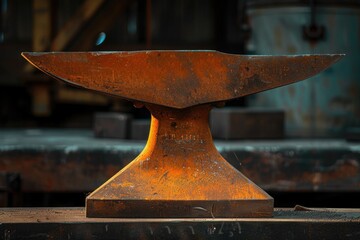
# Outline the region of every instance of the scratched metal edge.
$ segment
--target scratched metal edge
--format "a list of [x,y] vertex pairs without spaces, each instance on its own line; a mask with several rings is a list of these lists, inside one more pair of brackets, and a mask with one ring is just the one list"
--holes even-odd
[[[88,51],[70,52],[72,51],[66,52],[57,51],[43,52],[22,52],[21,55],[26,58],[26,55],[30,55],[39,56],[47,54],[72,54],[76,53],[83,54],[87,53],[88,54],[99,55],[114,54],[121,53],[125,53],[129,55],[133,54],[146,53],[148,54],[152,52],[168,53],[175,52],[183,52],[185,53],[190,51],[191,52],[215,53],[232,56],[241,56],[237,54],[227,53],[215,50],[140,50],[138,51]],[[307,54],[285,55],[271,55],[261,54],[257,55],[243,54],[240,55],[243,56],[250,56],[248,57],[258,56],[262,57],[266,56],[277,57],[286,57],[307,56],[338,56],[342,57],[347,55],[346,54],[340,53],[333,53],[331,54]]]

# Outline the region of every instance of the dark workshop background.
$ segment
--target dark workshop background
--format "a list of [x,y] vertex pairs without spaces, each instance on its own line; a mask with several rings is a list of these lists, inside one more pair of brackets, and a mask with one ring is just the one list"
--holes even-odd
[[[276,159],[283,165],[277,170],[290,171],[284,177],[298,176],[299,183],[292,183],[290,188],[284,179],[278,187],[266,187],[267,178],[261,178],[267,191],[275,198],[275,205],[281,207],[291,207],[297,204],[322,207],[360,207],[360,148],[357,142],[360,138],[360,1],[290,0],[267,1],[255,0],[124,0],[120,1],[110,0],[0,0],[0,162],[1,206],[82,206],[86,195],[98,183],[91,183],[83,190],[64,186],[78,183],[62,181],[62,187],[52,191],[50,180],[52,174],[57,174],[57,168],[48,168],[32,173],[22,171],[41,167],[45,162],[52,158],[61,163],[61,150],[56,149],[52,152],[40,146],[49,146],[53,138],[58,137],[54,142],[82,141],[88,136],[90,145],[103,141],[104,145],[108,144],[106,136],[95,141],[93,134],[96,113],[112,112],[131,115],[135,120],[143,120],[146,126],[149,115],[146,110],[133,108],[132,103],[100,94],[64,85],[46,76],[26,63],[20,54],[24,51],[122,51],[164,49],[182,49],[195,50],[208,49],[237,54],[283,55],[288,54],[321,54],[342,53],[347,54],[340,62],[309,80],[230,102],[225,108],[230,110],[230,114],[257,113],[249,121],[256,121],[255,126],[249,126],[248,132],[235,136],[216,134],[218,123],[214,120],[212,126],[215,138],[225,144],[244,146],[250,138],[249,146],[253,146],[279,143],[278,148],[266,148],[261,156]],[[98,161],[109,162],[117,157],[111,153],[99,153],[94,151],[75,155],[77,161],[99,157]],[[143,144],[145,140],[126,139],[126,144]],[[29,150],[26,141],[31,141],[40,148]],[[239,153],[253,159],[249,151],[240,149]],[[86,168],[85,164],[72,164],[73,168]],[[126,153],[124,162],[131,160],[133,156]],[[229,123],[227,127],[231,130],[240,128]],[[293,162],[299,163],[297,168],[287,167]],[[305,143],[315,139],[319,146]],[[233,158],[235,154],[225,153],[227,158]],[[307,177],[311,183],[301,184]],[[248,176],[257,183],[256,176]],[[83,173],[91,176],[93,170]],[[110,142],[114,145],[125,142]],[[28,159],[29,165],[22,163]],[[297,172],[307,172],[296,176]],[[267,173],[272,177],[276,173]],[[46,171],[48,175],[40,175]],[[301,148],[304,144],[309,147]]]

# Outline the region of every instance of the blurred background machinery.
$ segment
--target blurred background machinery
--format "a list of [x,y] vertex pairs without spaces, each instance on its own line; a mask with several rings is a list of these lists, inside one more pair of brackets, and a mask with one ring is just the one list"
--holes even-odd
[[291,206],[302,203],[314,206],[360,207],[360,148],[357,143],[345,140],[359,140],[360,114],[359,58],[360,1],[356,0],[246,0],[172,0],[34,0],[30,1],[12,0],[0,0],[0,168],[3,186],[0,198],[3,206],[64,206],[83,205],[86,193],[91,191],[125,165],[141,150],[149,127],[149,114],[142,109],[134,110],[128,102],[58,83],[26,64],[19,54],[23,51],[122,51],[156,49],[209,49],[238,54],[270,54],[345,53],[346,57],[342,61],[310,80],[258,94],[232,102],[223,108],[214,109],[211,116],[212,131],[220,152],[236,167],[275,197],[275,206]]
[[[346,58],[337,65],[325,71],[311,81],[307,81],[253,96],[249,101],[249,106],[274,107],[286,109],[286,134],[295,137],[343,137],[347,130],[359,125],[360,107],[359,96],[360,84],[359,86],[360,71],[358,71],[360,46],[359,32],[360,26],[359,17],[360,5],[358,1],[326,1],[312,0],[310,1],[249,1],[248,16],[252,32],[250,40],[247,44],[247,51],[256,54],[288,54],[311,53],[346,53]],[[308,2],[308,6],[300,4],[300,2]]]
[[[55,127],[91,127],[91,114],[95,111],[103,111],[114,110],[129,111],[127,103],[111,100],[105,96],[55,84],[42,74],[35,71],[32,67],[28,66],[22,71],[24,64],[18,55],[22,50],[43,51],[84,51],[164,49],[203,49],[234,50],[239,53],[244,51],[241,31],[229,31],[228,22],[237,21],[237,9],[233,9],[228,3],[222,3],[203,1],[153,1],[149,0],[135,1],[126,0],[122,1],[71,1],[37,0],[25,2],[3,0],[2,5],[2,50],[1,65],[4,70],[0,74],[8,74],[1,78],[2,90],[6,92],[13,91],[14,94],[2,94],[4,97],[0,124],[4,127],[24,126],[24,122],[30,127],[44,126]],[[19,105],[8,110],[10,103]],[[234,35],[227,37],[230,32]],[[231,9],[231,16],[227,13]]]

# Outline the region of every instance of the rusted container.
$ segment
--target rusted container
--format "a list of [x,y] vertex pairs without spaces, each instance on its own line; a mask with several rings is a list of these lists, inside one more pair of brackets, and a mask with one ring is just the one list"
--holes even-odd
[[[345,53],[346,57],[338,64],[332,67],[308,80],[251,96],[248,100],[250,107],[261,107],[282,108],[286,110],[286,135],[294,137],[341,137],[349,126],[359,125],[360,109],[360,71],[359,67],[360,57],[360,1],[306,1],[288,0],[286,1],[248,1],[248,7],[249,23],[252,30],[251,38],[247,46],[248,52],[254,54],[269,54],[273,55],[284,54]],[[311,7],[310,2],[316,3]],[[311,30],[312,24],[315,29]]]

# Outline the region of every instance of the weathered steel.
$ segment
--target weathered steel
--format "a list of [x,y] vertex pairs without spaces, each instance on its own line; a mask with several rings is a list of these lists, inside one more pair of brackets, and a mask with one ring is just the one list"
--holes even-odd
[[359,239],[360,211],[356,209],[321,209],[295,208],[303,211],[296,211],[289,209],[275,209],[273,218],[268,219],[260,218],[248,219],[244,218],[210,219],[150,219],[146,218],[132,219],[86,218],[84,208],[52,208],[28,209],[2,209],[0,216],[0,237],[7,240],[26,239],[150,239],[252,239],[263,239],[270,240],[285,239],[289,240],[320,239]]
[[242,56],[226,54],[210,51],[145,51],[139,52],[83,53],[23,53],[24,57],[41,70],[58,79],[86,88],[126,98],[144,105],[152,114],[151,126],[148,141],[144,149],[137,158],[86,198],[86,216],[91,217],[256,217],[272,217],[273,200],[270,196],[230,165],[219,153],[214,146],[208,124],[208,118],[213,102],[224,101],[292,83],[314,75],[338,60],[342,55],[272,56]]
[[308,55],[286,56],[248,56],[228,54],[212,51],[141,51],[137,52],[75,52],[29,53],[21,54],[36,67],[53,77],[71,84],[137,101],[149,103],[176,108],[184,108],[196,105],[233,99],[296,82],[312,76],[322,71],[338,60],[342,55]]
[[[347,57],[337,64],[308,81],[264,92],[247,99],[250,107],[264,107],[281,108],[286,111],[286,132],[289,137],[318,137],[343,137],[346,133],[346,128],[358,125],[360,106],[360,86],[360,72],[358,68],[358,62],[360,62],[360,34],[353,29],[360,29],[360,1],[354,0],[317,0],[313,1],[305,0],[248,0],[249,5],[248,12],[248,22],[252,29],[250,43],[246,46],[253,46],[249,49],[252,53],[269,55],[276,54],[300,54],[306,52],[329,53],[343,52]],[[326,28],[325,38],[315,43],[304,40],[302,29],[304,24],[310,24],[310,13],[309,2],[316,2],[316,23]]]
[[146,104],[152,115],[152,120],[148,142],[145,148],[135,160],[106,183],[87,197],[87,217],[116,217],[120,216],[137,217],[231,217],[242,216],[246,217],[265,216],[271,216],[273,199],[236,170],[225,160],[220,155],[213,144],[208,124],[208,115],[211,105],[202,105],[186,109],[175,109]]

